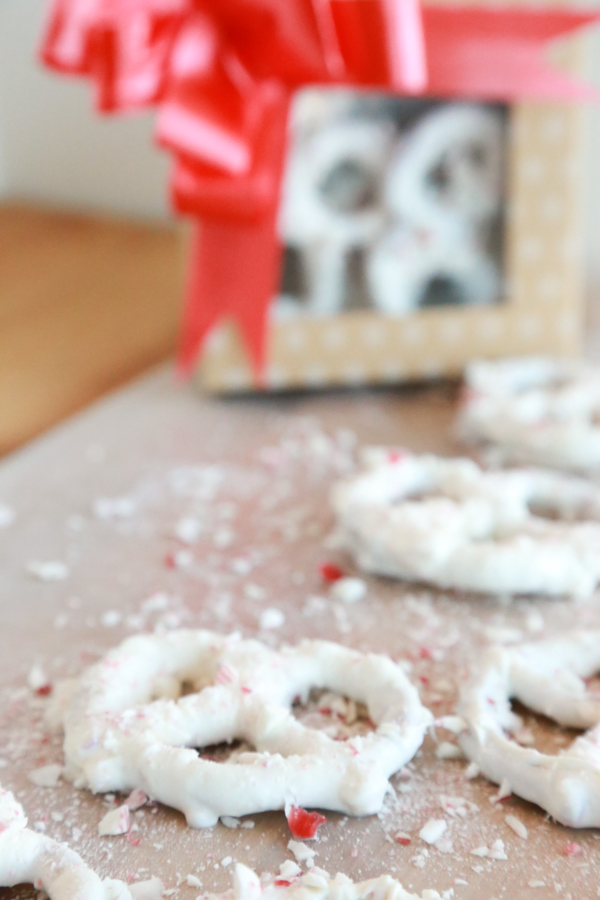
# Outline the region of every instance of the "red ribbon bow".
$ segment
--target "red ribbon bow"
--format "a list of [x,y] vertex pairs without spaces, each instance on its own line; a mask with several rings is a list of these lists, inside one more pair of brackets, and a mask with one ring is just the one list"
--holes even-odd
[[295,90],[307,84],[340,84],[443,97],[467,96],[474,99],[514,101],[526,98],[578,100],[593,96],[593,90],[548,67],[543,57],[546,42],[599,19],[600,12],[518,7],[419,6],[419,0],[55,0],[41,51],[44,63],[61,72],[90,78],[95,84],[98,109],[109,113],[158,104],[157,140],[176,156],[171,188],[174,208],[198,220],[180,353],[180,366],[189,372],[207,335],[223,318],[234,318],[241,329],[257,375],[265,362],[268,307],[277,288],[281,253],[276,224],[287,137],[289,101]]

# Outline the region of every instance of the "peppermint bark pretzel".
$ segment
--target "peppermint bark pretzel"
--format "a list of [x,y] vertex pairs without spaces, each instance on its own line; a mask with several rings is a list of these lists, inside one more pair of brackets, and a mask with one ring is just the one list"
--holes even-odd
[[[563,638],[490,650],[485,653],[475,674],[462,690],[457,712],[464,719],[465,729],[459,739],[463,751],[491,781],[508,785],[515,794],[540,806],[559,822],[570,827],[600,827],[600,694],[588,692],[584,679],[600,671],[600,631],[575,631]],[[517,745],[509,736],[520,728],[521,721],[511,710],[510,699],[517,699],[529,708],[568,728],[589,729],[558,755],[554,756]]]
[[[333,643],[309,640],[275,653],[258,642],[222,636],[206,631],[180,630],[168,634],[131,637],[80,676],[64,713],[66,774],[76,785],[100,792],[140,788],[152,798],[182,811],[192,827],[214,826],[220,816],[239,816],[293,805],[337,810],[354,815],[374,814],[381,808],[389,777],[414,756],[432,719],[400,667],[384,656],[362,654]],[[341,741],[301,724],[290,710],[295,699],[321,687],[348,696],[365,704],[376,731]],[[200,757],[196,749],[236,740],[247,741],[256,751],[240,753],[222,763]]]
[[471,460],[442,458],[431,455],[418,456],[402,451],[373,448],[364,453],[366,468],[357,476],[334,486],[332,497],[340,545],[354,556],[359,566],[366,571],[456,589],[490,593],[530,593],[588,596],[600,580],[600,490],[577,478],[539,470],[484,471]]
[[32,883],[36,889],[44,889],[52,900],[133,900],[137,898],[154,896],[157,900],[162,896],[162,888],[158,879],[128,887],[124,882],[110,879],[103,880],[87,867],[79,855],[64,845],[27,828],[27,820],[22,807],[10,792],[3,790],[0,785],[0,887],[12,887],[25,883]]
[[530,358],[474,362],[467,367],[465,374],[465,391],[457,425],[458,436],[466,442],[487,445],[506,462],[529,463],[585,473],[600,472],[600,367],[576,361],[535,357]]

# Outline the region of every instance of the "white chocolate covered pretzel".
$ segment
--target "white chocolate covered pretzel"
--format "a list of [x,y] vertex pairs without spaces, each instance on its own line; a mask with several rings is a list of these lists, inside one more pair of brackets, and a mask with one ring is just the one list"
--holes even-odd
[[359,566],[367,571],[448,588],[490,593],[531,593],[588,596],[600,580],[600,490],[577,478],[540,470],[484,471],[471,460],[443,458],[375,448],[365,453],[366,468],[359,476],[334,486],[332,501],[337,518],[339,543],[354,556]]
[[[325,641],[306,641],[276,653],[258,642],[222,636],[206,631],[181,630],[162,635],[133,636],[80,676],[64,715],[66,774],[79,787],[89,787],[94,793],[139,788],[152,798],[182,811],[192,827],[214,826],[220,816],[239,816],[293,805],[337,810],[354,815],[374,814],[381,808],[389,777],[413,757],[432,718],[400,667],[384,656],[365,654]],[[297,721],[290,709],[294,701],[322,687],[364,703],[376,730],[338,741]],[[240,739],[255,748],[220,762],[200,757],[197,749]]]
[[482,443],[491,447],[503,461],[537,464],[584,473],[600,471],[600,367],[572,360],[533,357],[471,363],[466,369],[464,398],[458,420],[458,437],[469,443]]
[[349,877],[339,873],[332,879],[326,871],[315,867],[306,874],[302,874],[300,870],[295,875],[287,874],[278,878],[259,876],[253,871],[242,864],[237,863],[235,867],[233,879],[233,888],[221,894],[209,894],[205,896],[211,900],[273,900],[426,900],[443,900],[437,891],[427,890],[420,896],[406,891],[398,881],[387,875],[359,883],[353,883]]
[[103,880],[85,865],[80,856],[66,846],[27,828],[27,821],[23,809],[12,794],[0,787],[0,887],[12,887],[25,883],[31,883],[38,889],[43,889],[52,900],[134,900],[142,895],[148,897],[150,884],[157,886],[154,895],[157,899],[163,894],[157,879],[129,887],[124,882],[110,879]]
[[[562,824],[572,827],[600,827],[600,694],[588,692],[584,679],[600,671],[600,631],[575,631],[562,638],[488,650],[484,655],[476,673],[461,692],[457,713],[465,720],[465,729],[459,739],[463,751],[491,781],[505,784],[513,793],[540,806]],[[530,747],[521,747],[509,736],[519,730],[520,720],[511,710],[510,699],[518,700],[531,709],[568,728],[589,729],[558,755],[548,755]]]

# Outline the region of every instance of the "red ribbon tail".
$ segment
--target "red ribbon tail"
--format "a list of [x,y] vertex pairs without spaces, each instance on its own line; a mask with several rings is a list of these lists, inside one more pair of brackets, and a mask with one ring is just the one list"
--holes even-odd
[[251,365],[257,385],[263,383],[267,358],[268,320],[270,303],[276,291],[281,251],[276,229],[276,215],[270,215],[258,223],[232,223],[222,219],[204,219],[201,227],[197,225],[192,248],[192,256],[178,360],[178,372],[184,376],[189,375],[213,328],[225,320],[233,320],[237,325],[250,358]]

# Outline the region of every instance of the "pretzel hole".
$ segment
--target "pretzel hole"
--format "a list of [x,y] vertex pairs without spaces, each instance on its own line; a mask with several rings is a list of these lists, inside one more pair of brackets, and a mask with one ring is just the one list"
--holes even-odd
[[200,758],[213,762],[224,763],[235,763],[241,754],[251,752],[255,752],[256,748],[246,741],[238,739],[234,739],[229,742],[222,742],[218,744],[209,745],[201,748],[195,748]]
[[196,693],[202,689],[205,685],[201,685],[188,680],[181,680],[173,676],[167,676],[157,680],[153,686],[150,701],[171,700],[177,700],[185,696]]
[[597,518],[591,512],[589,502],[585,500],[573,503],[567,507],[565,504],[554,503],[551,499],[539,497],[540,498],[532,497],[527,504],[530,514],[536,517],[551,521],[576,522],[587,521],[592,518]]
[[521,746],[532,747],[545,754],[556,755],[567,748],[585,730],[569,728],[560,725],[551,719],[526,707],[517,700],[511,700],[511,708],[513,712],[520,720],[520,725],[509,732],[508,736]]
[[324,732],[327,736],[335,740],[346,740],[359,735],[364,735],[375,730],[375,725],[369,717],[368,711],[365,705],[346,696],[323,689],[312,689],[306,702],[297,697],[292,706],[292,715],[306,727]]

